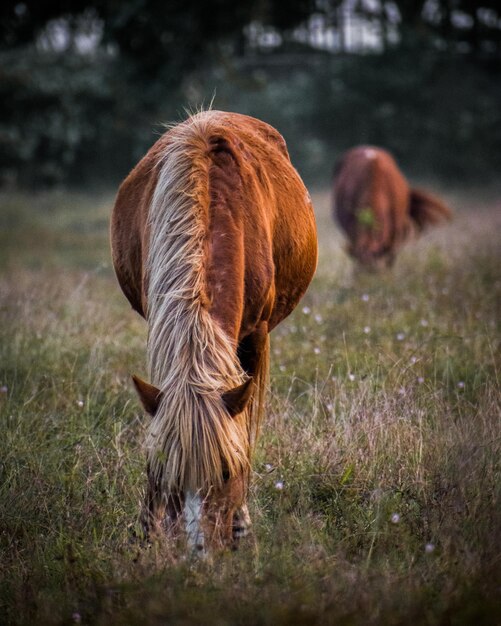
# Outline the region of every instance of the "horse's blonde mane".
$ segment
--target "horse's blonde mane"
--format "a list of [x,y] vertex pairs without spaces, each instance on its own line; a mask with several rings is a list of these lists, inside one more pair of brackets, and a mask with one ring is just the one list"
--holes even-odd
[[246,412],[231,419],[220,398],[223,392],[242,383],[245,377],[236,355],[236,348],[223,330],[209,314],[206,279],[206,253],[210,199],[209,188],[209,140],[214,131],[214,114],[199,112],[186,122],[171,129],[159,167],[158,180],[149,211],[149,256],[147,268],[148,288],[148,357],[151,381],[163,392],[161,403],[148,431],[146,444],[150,470],[164,491],[207,489],[220,484],[224,468],[233,476],[249,469],[249,430]]

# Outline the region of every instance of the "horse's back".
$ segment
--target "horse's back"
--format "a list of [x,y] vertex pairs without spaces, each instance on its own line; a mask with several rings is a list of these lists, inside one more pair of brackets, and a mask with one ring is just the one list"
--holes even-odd
[[[310,200],[302,181],[290,162],[285,142],[276,130],[264,122],[244,115],[214,111],[208,111],[196,115],[165,133],[132,171],[121,185],[112,215],[111,234],[114,265],[120,285],[135,310],[145,316],[147,304],[147,263],[149,239],[148,216],[165,149],[178,137],[180,130],[189,138],[193,131],[199,146],[200,158],[194,166],[205,171],[210,203],[207,209],[207,225],[210,257],[206,266],[213,313],[222,320],[233,318],[227,323],[228,329],[235,323],[235,311],[228,311],[228,307],[239,308],[241,313],[237,335],[243,336],[262,318],[267,318],[271,329],[291,312],[305,291],[315,271],[317,255],[315,222]],[[238,285],[243,286],[243,294],[238,295]],[[235,306],[235,298],[241,300]]]
[[257,267],[260,259],[271,258],[272,263],[268,294],[270,301],[265,303],[265,307],[270,307],[268,321],[270,330],[274,327],[292,311],[306,290],[316,269],[317,257],[317,243],[314,213],[309,195],[300,177],[291,163],[284,139],[274,128],[259,120],[237,114],[223,114],[226,122],[233,132],[240,159],[240,171],[246,187],[247,207],[245,218],[246,262],[247,273],[246,282],[246,301],[249,309],[253,298],[252,290],[259,290],[260,272],[252,269]]

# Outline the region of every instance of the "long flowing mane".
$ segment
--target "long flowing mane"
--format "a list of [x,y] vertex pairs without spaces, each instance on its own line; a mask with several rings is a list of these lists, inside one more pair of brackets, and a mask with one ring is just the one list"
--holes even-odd
[[148,481],[140,519],[147,534],[166,531],[175,535],[183,523],[191,546],[234,546],[248,531],[250,522],[246,505],[252,454],[263,413],[269,368],[269,333],[294,309],[310,283],[317,264],[317,243],[314,213],[308,193],[290,160],[283,137],[267,123],[241,114],[210,110],[198,113],[162,135],[121,184],[113,210],[110,232],[114,268],[120,285],[132,308],[147,319],[149,383],[134,375],[133,381],[144,409],[152,417],[146,438]]
[[220,484],[225,469],[233,476],[248,469],[250,443],[248,417],[245,411],[232,419],[226,411],[221,398],[223,392],[242,383],[246,379],[236,354],[236,347],[209,312],[206,277],[207,239],[210,202],[209,179],[209,140],[211,136],[211,118],[204,113],[200,113],[170,130],[170,137],[159,164],[159,174],[149,211],[149,253],[146,274],[148,282],[148,357],[151,381],[162,391],[162,400],[149,428],[146,445],[150,469],[159,485],[167,492],[178,490],[196,490]]

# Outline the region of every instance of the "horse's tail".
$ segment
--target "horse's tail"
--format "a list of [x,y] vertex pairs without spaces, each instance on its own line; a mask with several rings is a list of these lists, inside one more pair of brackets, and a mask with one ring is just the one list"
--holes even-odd
[[420,230],[424,230],[428,226],[435,225],[447,220],[451,219],[452,215],[451,209],[435,196],[429,193],[419,189],[410,189],[410,216]]
[[184,490],[194,491],[220,485],[225,471],[231,476],[247,471],[249,466],[249,433],[248,408],[232,418],[223,403],[223,393],[245,383],[245,376],[236,353],[236,347],[209,312],[206,278],[206,253],[210,200],[209,182],[211,122],[207,115],[200,114],[170,130],[168,143],[163,153],[157,182],[151,203],[149,224],[150,234],[148,268],[148,356],[151,381],[161,390],[161,401],[147,433],[147,450],[149,467],[158,485],[167,493]]

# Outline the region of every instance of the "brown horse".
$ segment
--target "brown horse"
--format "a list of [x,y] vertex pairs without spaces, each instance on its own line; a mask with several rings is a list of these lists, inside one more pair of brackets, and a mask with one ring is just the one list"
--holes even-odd
[[451,210],[437,198],[426,192],[416,189],[411,189],[392,156],[385,150],[368,146],[360,146],[347,151],[337,165],[334,173],[333,194],[333,208],[335,216],[348,238],[348,252],[367,269],[376,269],[389,266],[393,264],[397,250],[413,233],[422,231],[429,225],[433,225],[451,217]]
[[120,286],[134,309],[148,320],[148,360],[151,385],[134,376],[134,383],[145,410],[152,416],[146,442],[148,485],[142,519],[147,532],[179,528],[184,520],[189,543],[195,547],[232,545],[246,532],[249,521],[246,505],[251,453],[261,418],[268,370],[269,332],[293,310],[309,285],[317,263],[316,227],[310,197],[290,161],[283,137],[269,125],[247,116],[215,111],[200,112],[165,133],[126,178],[119,190],[111,221],[112,257]]

